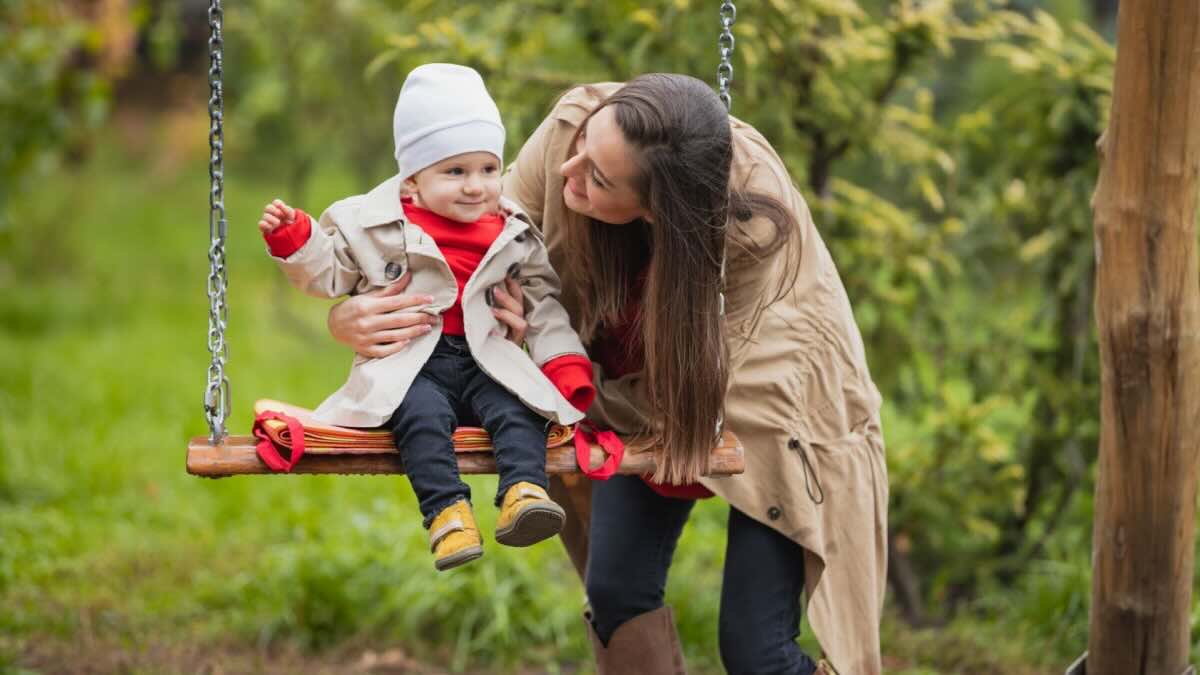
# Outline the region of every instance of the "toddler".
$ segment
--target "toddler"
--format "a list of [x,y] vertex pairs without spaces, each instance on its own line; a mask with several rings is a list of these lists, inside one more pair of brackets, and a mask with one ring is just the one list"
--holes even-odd
[[[315,411],[322,421],[347,426],[390,428],[421,508],[438,571],[480,558],[483,548],[470,503],[470,488],[461,480],[450,434],[459,425],[480,425],[491,435],[499,477],[496,541],[509,546],[528,546],[560,532],[565,512],[546,494],[545,452],[549,420],[568,425],[579,421],[594,397],[590,362],[558,299],[559,279],[551,268],[541,235],[518,206],[500,195],[504,129],[496,106],[476,70],[452,64],[427,64],[412,71],[401,89],[392,120],[398,174],[367,193],[337,201],[324,212],[315,226],[307,214],[276,199],[266,206],[259,225],[271,253],[295,287],[324,298],[378,290],[411,273],[408,293],[433,299],[416,309],[441,319],[398,352],[380,359],[356,356],[348,381]],[[513,343],[494,314],[495,290],[509,279],[518,280],[528,326],[524,348]]]

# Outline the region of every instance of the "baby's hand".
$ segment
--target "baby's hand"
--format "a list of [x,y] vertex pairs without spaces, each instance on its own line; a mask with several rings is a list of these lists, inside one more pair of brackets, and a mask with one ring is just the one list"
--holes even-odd
[[258,227],[263,234],[267,234],[276,228],[285,225],[293,223],[295,219],[295,210],[279,199],[275,199],[270,203],[265,206],[263,215],[258,223]]

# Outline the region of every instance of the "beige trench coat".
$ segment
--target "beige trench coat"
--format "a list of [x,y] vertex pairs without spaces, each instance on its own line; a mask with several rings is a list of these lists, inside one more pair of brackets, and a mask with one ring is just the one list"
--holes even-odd
[[[734,147],[733,181],[738,186],[774,196],[788,206],[798,222],[800,276],[795,286],[781,301],[760,309],[776,288],[788,252],[781,252],[773,260],[755,261],[731,244],[727,266],[727,314],[732,381],[727,397],[727,426],[742,440],[746,453],[746,472],[740,476],[703,479],[703,484],[741,511],[797,542],[805,549],[807,617],[828,661],[843,675],[869,675],[880,672],[879,625],[886,582],[887,475],[879,415],[881,398],[869,374],[862,341],[837,271],[803,200],[777,154],[755,129],[731,117]],[[567,210],[562,199],[563,179],[559,171],[577,127],[601,99],[581,87],[566,94],[520,152],[505,178],[504,195],[519,202],[544,233],[552,263],[562,273],[564,305],[574,318],[576,280],[564,265],[562,225],[579,216]],[[649,428],[639,372],[614,380],[597,379],[597,399],[588,416],[624,434]],[[617,83],[595,86],[602,97],[621,87]],[[769,232],[767,223],[750,221],[751,232]],[[563,534],[570,551],[573,538]]]
[[[554,357],[586,354],[558,299],[559,279],[550,266],[542,236],[516,204],[503,198],[500,205],[507,216],[505,225],[462,290],[465,335],[473,358],[486,374],[521,399],[532,411],[567,426],[584,418],[539,369]],[[417,310],[437,315],[453,305],[459,292],[453,273],[433,239],[416,225],[406,220],[400,200],[402,181],[397,175],[365,194],[338,201],[324,212],[305,245],[286,259],[275,258],[293,285],[317,297],[334,297],[371,291],[391,284],[408,269],[413,273],[407,293],[431,295],[433,302]],[[317,408],[315,415],[323,421],[344,426],[375,427],[387,421],[402,402],[414,379],[433,351],[442,331],[440,322],[430,332],[413,340],[403,351],[383,358],[355,357],[348,381]],[[488,302],[489,290],[511,273],[518,273],[524,294],[527,323],[526,352],[507,339]]]

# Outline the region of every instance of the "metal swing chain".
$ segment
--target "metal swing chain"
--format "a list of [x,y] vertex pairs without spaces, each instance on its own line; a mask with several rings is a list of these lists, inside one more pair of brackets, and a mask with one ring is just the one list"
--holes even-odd
[[735,45],[735,39],[732,33],[732,27],[736,20],[737,11],[733,2],[725,0],[720,7],[720,16],[722,31],[718,39],[718,44],[720,55],[720,62],[717,69],[717,79],[720,97],[726,108],[730,111],[732,100],[729,91],[733,76],[733,66],[731,62],[731,58]]
[[229,312],[225,299],[227,284],[225,249],[226,231],[226,218],[223,197],[223,93],[222,89],[223,45],[221,0],[210,0],[208,15],[210,31],[209,49],[210,63],[209,75],[210,95],[208,106],[210,121],[209,141],[210,149],[209,238],[208,255],[210,266],[207,282],[207,293],[210,305],[207,341],[211,357],[204,399],[205,415],[211,432],[210,443],[217,444],[226,436],[225,423],[231,404],[230,383],[224,372],[229,350],[224,337]]
[[[732,99],[730,92],[733,75],[733,67],[731,59],[735,44],[732,27],[736,19],[736,7],[731,0],[723,0],[719,12],[722,29],[717,42],[720,55],[720,62],[717,69],[717,80],[720,99],[726,107],[727,111],[731,111]],[[726,254],[722,246],[719,280],[718,320],[724,320],[725,312]],[[715,427],[717,442],[721,441],[724,418],[723,414],[718,417]]]

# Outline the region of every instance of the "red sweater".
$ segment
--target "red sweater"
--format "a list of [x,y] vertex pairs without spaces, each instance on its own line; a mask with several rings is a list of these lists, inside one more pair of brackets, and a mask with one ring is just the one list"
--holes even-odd
[[[442,314],[444,333],[461,336],[465,333],[461,300],[463,288],[482,260],[484,255],[504,227],[504,218],[498,214],[489,214],[470,224],[455,221],[413,204],[410,199],[403,199],[403,206],[406,217],[433,238],[446,260],[457,282],[458,292],[455,303]],[[565,355],[550,360],[542,366],[542,371],[573,406],[585,412],[595,398],[590,359],[581,355]],[[263,235],[271,254],[281,258],[289,257],[301,248],[309,239],[312,227],[311,218],[301,210],[297,209],[295,219]]]
[[[617,324],[605,327],[604,331],[593,343],[590,350],[596,361],[603,369],[606,377],[618,378],[630,373],[641,371],[644,367],[644,347],[639,322],[648,268],[635,279],[627,303]],[[667,497],[696,500],[711,497],[713,493],[700,483],[677,485],[655,483],[647,476],[642,476],[645,483],[658,494]]]
[[433,238],[449,265],[458,285],[458,294],[454,304],[442,314],[444,333],[461,336],[465,335],[465,327],[461,303],[463,290],[470,277],[477,268],[492,243],[504,228],[505,218],[499,214],[486,214],[474,223],[462,223],[442,216],[425,208],[416,205],[406,197],[402,202],[406,217]]

